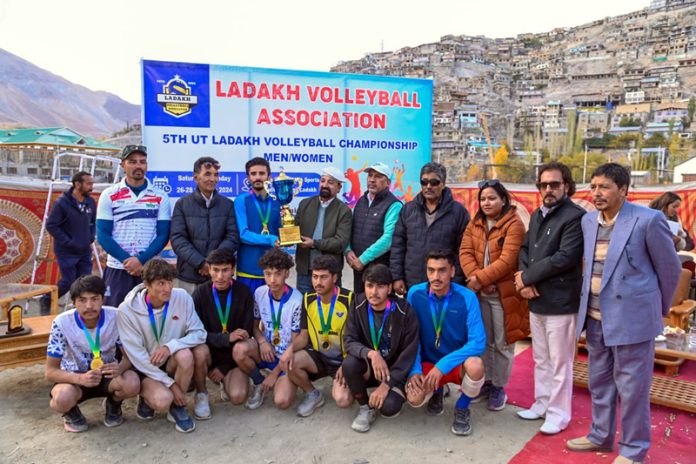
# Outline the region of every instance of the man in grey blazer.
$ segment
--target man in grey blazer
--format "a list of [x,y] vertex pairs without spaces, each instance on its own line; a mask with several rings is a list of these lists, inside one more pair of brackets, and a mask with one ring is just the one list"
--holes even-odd
[[[321,173],[319,188],[319,195],[303,199],[298,206],[296,216],[296,221],[300,228],[302,243],[298,244],[296,253],[297,289],[304,293],[313,291],[311,276],[311,265],[314,258],[320,255],[330,255],[334,257],[342,269],[343,253],[350,242],[352,223],[352,214],[350,208],[337,196],[347,180],[339,169],[332,167],[325,167]],[[337,286],[340,286],[341,272],[339,271]]]
[[617,399],[621,400],[621,438],[619,442],[620,454],[613,463],[643,462],[648,451],[651,437],[649,391],[652,378],[654,354],[654,339],[663,329],[662,316],[667,314],[680,274],[680,265],[664,215],[657,211],[630,203],[625,199],[631,176],[625,168],[615,163],[608,163],[598,167],[592,174],[590,188],[594,205],[597,211],[586,214],[582,220],[584,243],[584,272],[578,318],[578,337],[586,321],[586,337],[589,356],[589,385],[592,401],[592,424],[588,435],[569,440],[566,447],[573,451],[608,451],[613,449],[616,427]]

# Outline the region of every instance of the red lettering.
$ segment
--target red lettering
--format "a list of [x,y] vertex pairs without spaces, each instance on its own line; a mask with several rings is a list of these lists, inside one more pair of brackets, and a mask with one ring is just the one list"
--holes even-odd
[[260,99],[265,98],[269,99],[271,98],[270,93],[268,87],[266,83],[261,83],[259,86],[259,90],[257,96],[256,94],[256,98]]
[[391,100],[389,104],[391,106],[402,106],[401,101],[400,95],[398,91],[394,91],[392,94]]
[[389,95],[387,91],[380,90],[378,93],[379,93],[378,103],[383,106],[388,106],[389,104]]
[[[345,100],[342,99],[340,95],[340,89],[337,87],[332,90],[334,90],[333,95],[333,99],[334,103],[345,103]],[[349,90],[349,89],[345,89],[347,93]]]
[[364,105],[365,103],[365,90],[363,89],[356,89],[355,94],[355,103],[357,104]]
[[374,105],[375,103],[375,99],[378,93],[378,91],[376,90],[369,90],[369,89],[365,92],[367,92],[370,105]]
[[257,124],[270,124],[271,122],[268,112],[267,108],[262,108],[259,113],[259,115],[257,119]]
[[282,92],[284,85],[285,84],[273,84],[272,87],[273,96],[271,97],[275,100],[283,100],[284,98]]
[[222,93],[221,86],[221,82],[220,80],[216,80],[216,96],[219,97],[226,97],[226,93]]
[[294,99],[298,101],[300,100],[300,87],[299,85],[295,85],[293,86],[288,86],[287,89],[287,99]]
[[417,92],[413,92],[413,108],[417,108],[419,109],[421,108],[421,104],[418,101],[418,94]]
[[[273,124],[278,125],[282,124],[283,122],[283,111],[280,109],[276,109],[272,111],[273,115]],[[288,110],[288,112],[292,111],[293,110]]]
[[254,97],[256,92],[256,88],[255,84],[249,82],[245,82],[243,85],[243,94],[244,98],[252,98]]

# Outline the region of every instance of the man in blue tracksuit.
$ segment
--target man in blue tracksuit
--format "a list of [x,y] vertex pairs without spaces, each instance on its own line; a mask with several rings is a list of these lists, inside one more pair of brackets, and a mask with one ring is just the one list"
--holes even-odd
[[265,284],[263,272],[258,263],[265,252],[274,247],[279,247],[280,205],[278,201],[271,198],[265,189],[265,182],[271,179],[271,171],[269,162],[263,158],[257,157],[248,161],[245,166],[248,182],[251,187],[249,191],[238,196],[234,202],[234,209],[241,242],[237,254],[237,274],[238,280],[248,286],[253,293],[257,288]]
[[455,275],[455,259],[451,251],[428,251],[426,258],[426,272],[428,281],[409,288],[407,300],[417,314],[421,328],[419,354],[412,369],[406,387],[407,399],[412,406],[419,407],[427,402],[427,414],[440,415],[443,411],[443,386],[451,382],[461,385],[461,397],[456,401],[454,419],[451,430],[456,435],[471,435],[469,403],[478,395],[484,382],[484,366],[480,356],[485,350],[486,336],[481,317],[479,304],[475,293],[461,285],[451,282]]
[[[61,277],[58,283],[58,293],[60,297],[67,293],[71,285],[79,276],[92,274],[91,245],[95,239],[96,225],[96,201],[90,196],[93,189],[93,178],[88,172],[80,171],[72,177],[72,187],[57,199],[46,223],[46,228],[54,240],[54,251],[60,271]],[[50,294],[41,299],[41,314],[47,314],[50,306]]]

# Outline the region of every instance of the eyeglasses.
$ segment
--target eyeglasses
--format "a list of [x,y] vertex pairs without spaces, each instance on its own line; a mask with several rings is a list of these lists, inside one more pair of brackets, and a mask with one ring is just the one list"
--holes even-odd
[[213,168],[217,170],[219,170],[221,166],[220,163],[216,162],[205,162],[201,164],[205,169],[209,169]]
[[539,190],[546,190],[549,186],[553,190],[559,189],[563,184],[563,182],[557,181],[553,181],[551,182],[538,182],[536,185]]
[[488,180],[483,180],[478,183],[478,188],[481,189],[497,185],[500,183],[497,179],[492,179]]
[[420,181],[421,186],[425,187],[429,185],[434,187],[439,185],[442,183],[440,179],[436,179],[434,178],[428,179],[422,178]]

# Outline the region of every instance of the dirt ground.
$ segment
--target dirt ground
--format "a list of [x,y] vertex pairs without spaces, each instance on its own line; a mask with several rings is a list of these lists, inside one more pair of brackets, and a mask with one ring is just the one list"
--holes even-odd
[[[370,432],[360,435],[349,428],[358,408],[340,410],[330,401],[308,418],[299,418],[293,409],[282,411],[275,408],[270,397],[259,410],[252,411],[220,401],[217,387],[210,385],[213,419],[197,422],[197,429],[191,434],[178,433],[162,414],[150,422],[139,421],[135,415],[136,400],[124,401],[124,424],[111,430],[104,426],[100,399],[86,401],[82,408],[91,428],[85,433],[71,434],[63,430],[61,417],[48,408],[49,385],[43,378],[43,365],[0,371],[0,462],[9,464],[30,463],[188,463],[228,462],[235,463],[355,463],[506,463],[537,431],[539,423],[519,420],[515,415],[515,407],[508,405],[504,411],[492,413],[481,403],[472,405],[472,424],[475,432],[469,437],[457,437],[450,432],[454,403],[454,397],[446,398],[444,415],[436,417],[427,416],[423,409],[418,410],[405,406],[400,416],[393,419],[378,418]],[[329,397],[331,384],[323,380],[317,384]]]

